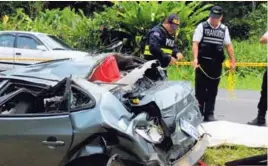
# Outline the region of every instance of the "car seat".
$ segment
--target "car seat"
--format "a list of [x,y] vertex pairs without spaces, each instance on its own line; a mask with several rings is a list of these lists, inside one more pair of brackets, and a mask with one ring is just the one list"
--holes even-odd
[[[15,110],[13,110],[13,114],[17,114],[36,113],[42,110],[39,109],[36,109],[36,96],[26,89],[24,88],[20,88],[22,89],[19,89],[6,95],[0,97],[0,106],[2,106],[6,104],[10,104]],[[9,103],[15,103],[15,105],[11,104]]]

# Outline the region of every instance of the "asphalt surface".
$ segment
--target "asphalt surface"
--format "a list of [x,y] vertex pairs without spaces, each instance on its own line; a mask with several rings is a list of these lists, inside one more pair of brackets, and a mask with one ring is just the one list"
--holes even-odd
[[240,123],[244,123],[244,124],[251,120],[255,118],[257,114],[257,106],[260,96],[260,92],[258,91],[239,90],[235,90],[233,99],[230,94],[227,90],[219,89],[215,109],[215,117],[220,120],[226,120],[232,122]]

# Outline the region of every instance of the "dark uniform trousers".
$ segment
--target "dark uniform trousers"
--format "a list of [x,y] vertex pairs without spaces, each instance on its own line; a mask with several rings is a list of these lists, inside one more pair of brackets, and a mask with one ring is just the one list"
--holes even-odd
[[[218,87],[220,80],[221,79],[211,79],[206,76],[202,71],[200,68],[197,68],[195,72],[195,92],[196,97],[199,102],[199,106],[201,113],[205,116],[213,115],[214,113],[215,106],[215,102],[218,91]],[[199,63],[199,64],[206,73],[209,76],[215,78],[220,76],[222,72],[222,63],[211,60],[204,60],[204,61]]]
[[259,116],[265,118],[265,117],[267,110],[267,68],[265,72],[264,72],[262,84],[261,95],[260,99],[258,104]]

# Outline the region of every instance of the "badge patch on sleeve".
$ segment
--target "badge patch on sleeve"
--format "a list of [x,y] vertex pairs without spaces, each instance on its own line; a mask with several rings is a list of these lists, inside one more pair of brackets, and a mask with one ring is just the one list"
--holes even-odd
[[159,32],[154,32],[153,34],[154,36],[158,36],[159,38],[160,34]]

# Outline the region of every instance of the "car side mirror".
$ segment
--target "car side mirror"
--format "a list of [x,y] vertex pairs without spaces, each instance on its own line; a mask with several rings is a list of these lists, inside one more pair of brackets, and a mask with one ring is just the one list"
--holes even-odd
[[46,51],[48,49],[43,45],[39,45],[38,44],[37,49],[42,51]]

